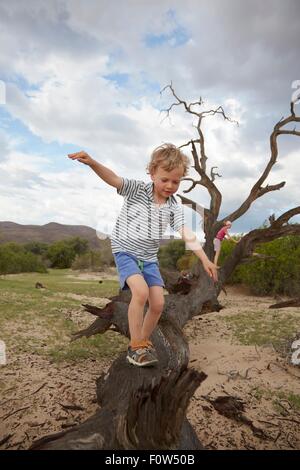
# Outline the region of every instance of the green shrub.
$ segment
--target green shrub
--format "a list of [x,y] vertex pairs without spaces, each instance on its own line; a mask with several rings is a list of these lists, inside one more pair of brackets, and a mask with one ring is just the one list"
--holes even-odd
[[100,250],[91,250],[81,255],[77,255],[71,266],[73,270],[88,269],[94,271],[100,270],[104,265],[101,254]]
[[172,240],[166,245],[160,247],[158,254],[159,263],[161,267],[168,269],[176,269],[176,265],[178,260],[185,254],[185,242],[182,240]]
[[61,240],[50,245],[47,251],[47,257],[50,259],[52,268],[58,268],[62,269],[71,267],[72,263],[75,259],[76,253],[73,247],[65,240]]
[[38,272],[43,273],[48,272],[42,261],[40,257],[30,252],[26,251],[23,245],[11,242],[0,245],[0,274],[6,274],[26,272]]
[[26,251],[30,252],[36,255],[40,255],[42,256],[46,254],[47,253],[48,245],[47,243],[32,241],[34,242],[30,242],[26,243],[23,245],[25,250]]
[[189,251],[179,258],[176,264],[177,269],[180,271],[189,271],[198,260],[198,258],[193,252]]
[[[259,260],[255,262],[238,266],[229,280],[230,283],[242,283],[247,284],[255,295],[278,294],[290,296],[299,295],[300,287],[300,236],[288,236],[279,238],[268,243],[257,245],[254,251],[271,257],[264,260]],[[222,242],[222,248],[220,256],[220,263],[222,264],[230,254],[235,246],[232,242],[226,240]]]
[[87,252],[88,250],[88,240],[82,238],[78,236],[76,237],[72,237],[64,240],[64,242],[68,244],[74,251],[76,255],[81,255]]

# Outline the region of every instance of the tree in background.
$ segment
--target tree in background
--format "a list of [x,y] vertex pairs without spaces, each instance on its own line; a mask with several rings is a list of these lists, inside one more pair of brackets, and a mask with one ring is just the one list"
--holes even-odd
[[[215,182],[216,178],[219,174],[214,171],[216,167],[212,166],[209,173],[208,168],[208,157],[206,152],[205,139],[203,128],[204,118],[220,116],[226,121],[238,123],[226,116],[223,106],[208,110],[202,110],[203,103],[202,98],[198,101],[189,104],[178,97],[171,83],[165,87],[162,91],[169,89],[176,100],[165,111],[168,117],[173,107],[182,107],[186,112],[197,120],[195,127],[198,136],[183,144],[179,148],[190,147],[193,161],[193,168],[200,178],[196,179],[190,177],[182,179],[191,182],[190,187],[182,193],[188,193],[200,185],[207,189],[210,199],[210,205],[208,209],[204,209],[204,222],[205,242],[204,249],[208,257],[212,260],[214,256],[213,239],[226,220],[235,221],[245,214],[250,208],[254,201],[270,192],[279,190],[285,186],[285,181],[271,185],[265,183],[278,158],[278,145],[277,140],[280,135],[300,136],[300,132],[295,127],[300,121],[300,117],[295,114],[294,102],[290,102],[290,115],[276,123],[270,137],[270,156],[261,175],[250,190],[246,199],[230,213],[219,219],[222,200],[222,196]],[[269,226],[253,230],[243,236],[227,258],[219,272],[219,282],[215,291],[215,295],[219,294],[223,283],[230,278],[237,266],[242,263],[258,261],[254,251],[256,246],[288,235],[295,235],[300,234],[300,224],[290,223],[290,219],[296,215],[300,214],[300,205],[287,211],[277,218],[273,214],[269,219]],[[185,196],[179,195],[183,204],[189,205],[193,210],[202,215],[203,209],[199,204]],[[199,280],[199,285],[202,284],[202,279],[206,274],[198,261],[193,268],[193,273]],[[286,128],[289,124],[292,128]]]
[[81,255],[87,252],[89,248],[89,245],[88,240],[82,238],[78,236],[77,236],[67,239],[66,240],[66,241],[68,244],[74,251],[76,255]]
[[40,255],[42,256],[46,254],[49,245],[47,243],[35,241],[31,241],[33,242],[28,242],[23,245],[25,250],[30,252],[36,255]]
[[77,254],[75,259],[72,264],[71,268],[75,270],[84,269],[88,269],[94,271],[99,271],[107,267],[115,266],[114,260],[111,249],[110,240],[106,239],[101,241],[101,248],[94,250],[90,250],[82,254]]
[[61,269],[66,268],[70,268],[77,255],[81,255],[87,252],[88,248],[88,241],[79,237],[74,237],[67,239],[58,241],[52,244],[48,248],[47,253],[47,257],[50,259],[52,268],[59,268]]

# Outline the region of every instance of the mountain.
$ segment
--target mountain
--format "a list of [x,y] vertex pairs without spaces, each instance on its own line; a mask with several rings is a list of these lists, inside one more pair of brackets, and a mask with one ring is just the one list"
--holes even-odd
[[52,243],[56,241],[71,237],[79,236],[88,240],[91,249],[101,248],[102,240],[97,237],[96,230],[90,227],[82,225],[66,225],[53,222],[42,225],[24,225],[8,221],[0,222],[0,243],[10,242],[25,243],[33,241],[37,241],[47,243]]

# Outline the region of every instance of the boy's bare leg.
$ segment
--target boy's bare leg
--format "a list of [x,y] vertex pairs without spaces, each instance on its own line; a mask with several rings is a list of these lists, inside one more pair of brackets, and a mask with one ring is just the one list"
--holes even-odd
[[142,333],[143,319],[144,307],[148,298],[149,294],[149,289],[142,275],[138,274],[133,274],[135,275],[130,276],[126,281],[131,291],[132,295],[131,301],[128,308],[128,319],[131,342],[131,344],[137,343],[142,341],[143,337]]
[[164,301],[163,288],[159,286],[153,286],[149,288],[149,308],[146,313],[142,327],[142,339],[145,340],[149,339],[157,324],[163,310],[164,305]]

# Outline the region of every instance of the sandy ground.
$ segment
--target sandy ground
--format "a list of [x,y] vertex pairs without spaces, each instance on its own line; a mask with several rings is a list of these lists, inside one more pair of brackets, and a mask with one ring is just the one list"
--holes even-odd
[[78,272],[74,270],[74,273],[65,276],[73,279],[84,280],[108,280],[106,279],[113,280],[118,280],[118,276],[116,272],[116,268],[111,268],[107,267],[105,271],[106,272],[102,271],[98,273],[92,272],[87,271],[85,272],[82,271]]
[[[287,400],[279,400],[278,410],[274,409],[273,402],[279,392],[291,391],[295,394],[300,394],[300,369],[289,366],[272,347],[243,346],[232,342],[232,333],[222,319],[222,315],[235,314],[251,309],[267,307],[275,300],[271,298],[256,298],[238,289],[230,288],[226,297],[222,292],[220,300],[226,308],[217,313],[211,313],[194,318],[185,328],[185,333],[189,337],[191,356],[190,366],[209,375],[196,392],[191,401],[188,411],[188,417],[193,425],[202,443],[209,449],[300,449],[300,413],[295,411]],[[111,361],[85,360],[75,363],[64,363],[56,364],[37,355],[23,354],[17,356],[6,366],[0,369],[1,383],[5,385],[0,390],[0,449],[27,449],[34,440],[45,435],[71,427],[83,421],[97,410],[95,381],[98,376],[109,367]],[[256,428],[251,428],[250,424],[225,417],[215,410],[210,401],[219,396],[234,396],[242,400],[245,407],[244,415]],[[258,398],[257,391],[262,389],[269,392]],[[263,432],[256,432],[257,428]]]
[[[189,406],[188,417],[196,429],[199,439],[210,449],[300,449],[300,413],[292,409],[291,404],[285,399],[278,398],[279,391],[285,394],[289,391],[299,395],[300,391],[300,368],[288,365],[286,359],[281,357],[272,346],[263,347],[239,345],[236,341],[232,341],[232,333],[225,323],[220,321],[222,315],[234,315],[245,311],[266,308],[275,301],[273,297],[260,298],[249,295],[246,290],[232,287],[227,289],[228,295],[220,294],[220,301],[226,308],[217,313],[211,313],[194,318],[185,328],[187,334],[190,338],[191,366],[206,373],[208,377],[197,390]],[[255,434],[262,434],[252,429],[249,425],[223,416],[215,410],[210,401],[219,396],[233,396],[242,400],[245,408],[244,414],[258,429],[263,431],[263,439]],[[264,392],[262,397],[256,396],[262,389]],[[274,399],[278,404],[274,410]]]

